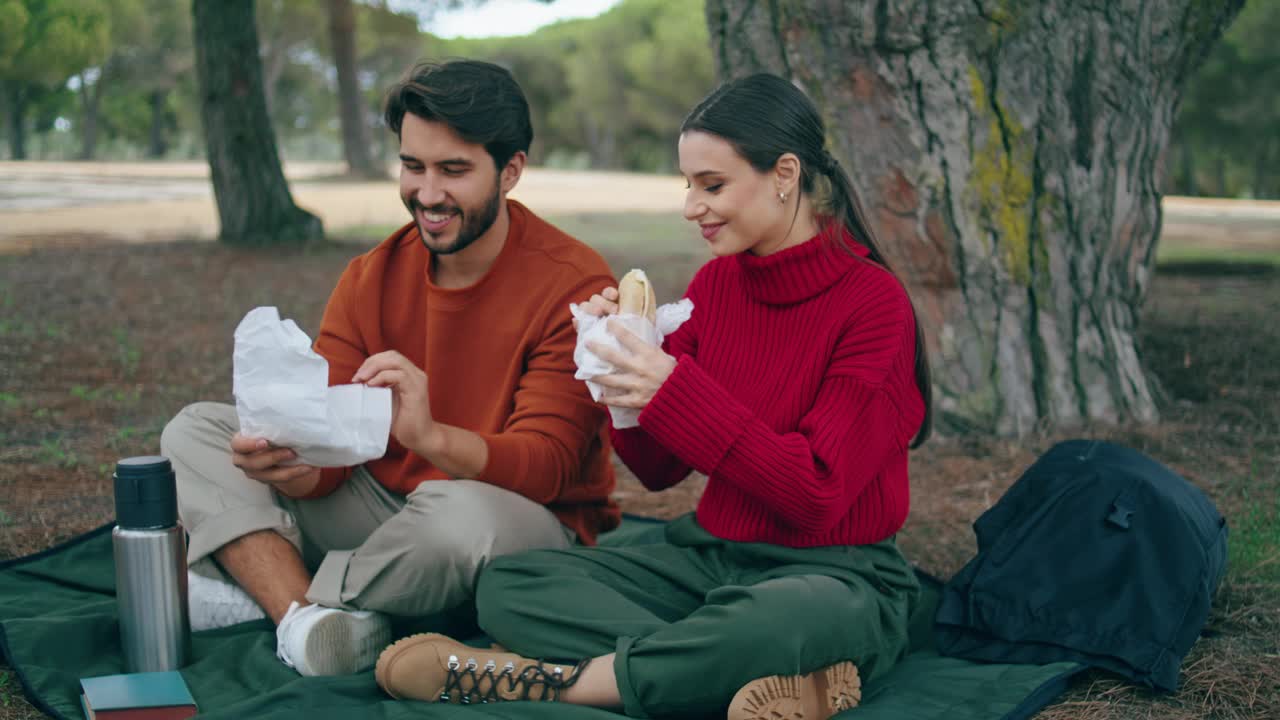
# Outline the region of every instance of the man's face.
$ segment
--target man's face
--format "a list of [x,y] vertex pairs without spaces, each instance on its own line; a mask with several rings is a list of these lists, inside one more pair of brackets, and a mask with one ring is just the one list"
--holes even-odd
[[468,142],[444,123],[427,120],[407,112],[402,121],[400,141],[400,195],[418,227],[424,244],[433,253],[443,255],[460,252],[484,235],[497,219],[503,198],[503,183],[491,157],[482,145]]

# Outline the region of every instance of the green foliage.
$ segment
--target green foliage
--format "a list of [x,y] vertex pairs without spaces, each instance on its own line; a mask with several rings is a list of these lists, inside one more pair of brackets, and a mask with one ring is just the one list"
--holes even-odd
[[172,0],[109,0],[114,6],[112,14],[112,57],[118,64],[117,70],[120,76],[121,92],[140,98],[152,90],[170,90],[179,85],[184,77],[191,75],[194,62],[191,15],[189,4],[172,2]]
[[262,58],[264,90],[273,124],[282,136],[300,132],[311,133],[337,119],[336,93],[325,75],[328,70],[328,30],[324,5],[310,0],[260,0],[255,7]]
[[[697,235],[693,226],[675,212],[629,212],[576,213],[552,214],[545,217],[547,221],[605,254],[623,253],[641,248],[657,257],[670,258],[684,256],[699,258],[708,257],[705,244]],[[399,225],[367,225],[342,229],[339,240],[371,247],[386,238]],[[615,271],[621,273],[630,268],[614,267]],[[691,267],[695,268],[702,263],[698,259]],[[678,268],[688,272],[690,266]]]
[[1157,250],[1157,261],[1162,265],[1161,272],[1166,271],[1165,267],[1178,264],[1197,264],[1240,265],[1256,267],[1272,267],[1280,269],[1280,252],[1263,249],[1259,250],[1226,248],[1219,247],[1208,244],[1198,244],[1183,242],[1168,242],[1162,238]]
[[[15,681],[11,669],[0,670],[0,706],[8,708],[15,704],[16,699],[20,697],[21,690]],[[9,525],[11,521],[7,514],[0,511],[0,525]]]
[[406,69],[421,58],[439,56],[446,42],[420,32],[417,18],[411,13],[394,11],[380,4],[370,5],[357,5],[357,32],[356,45],[360,53],[358,63],[362,72],[369,80],[364,90],[372,112],[379,112],[383,91],[399,79]]
[[[17,3],[7,0],[0,5],[0,20],[6,28],[0,34],[0,73],[0,79],[47,87],[60,85],[69,77],[104,58],[109,46],[109,7],[101,0],[21,0]],[[7,29],[9,20],[15,23],[13,30]]]
[[107,83],[100,110],[100,131],[106,138],[115,138],[137,146],[145,146],[155,133],[162,140],[177,119],[169,92],[179,85],[183,76],[192,74],[193,56],[190,9],[183,3],[174,3],[167,0],[109,0],[112,4],[112,51],[102,68],[100,82]]
[[101,131],[108,137],[120,139],[138,146],[146,145],[151,130],[152,116],[147,101],[147,93],[131,86],[126,86],[110,93],[103,98],[101,110]]
[[527,92],[534,116],[536,144],[533,161],[585,157],[591,167],[667,172],[674,169],[676,132],[686,112],[714,86],[715,79],[702,3],[685,0],[626,0],[595,19],[559,22],[526,37],[453,41],[447,48],[449,54],[487,59],[510,68]]
[[137,369],[141,354],[141,349],[133,339],[126,327],[118,326],[111,332],[116,343],[117,359],[126,376],[131,378]]
[[53,465],[67,469],[73,468],[80,464],[80,459],[71,446],[69,441],[62,437],[58,437],[42,441],[39,447],[37,459],[41,463]]
[[38,133],[47,133],[53,128],[57,118],[76,114],[76,95],[64,85],[55,88],[36,86],[27,89],[28,111],[32,127]]
[[[90,387],[78,384],[72,386],[69,391],[72,397],[83,402],[92,403],[101,400],[106,400],[118,405],[132,405],[137,403],[140,397],[140,391],[136,388],[127,390],[117,387],[107,386]],[[124,437],[129,436],[127,427],[125,433]],[[131,372],[126,366],[126,374]]]
[[[716,83],[701,0],[624,0],[600,17],[556,23],[526,37],[446,40],[419,31],[419,15],[378,0],[364,0],[356,4],[358,63],[370,124],[378,124],[383,93],[416,59],[461,56],[489,59],[511,69],[529,96],[535,124],[534,162],[564,167],[670,171],[674,168],[674,135],[685,112]],[[91,85],[100,82],[99,134],[126,146],[145,146],[154,133],[179,135],[175,143],[189,154],[203,152],[194,79],[190,3],[171,0],[0,0],[0,84],[19,82],[35,132],[49,132],[58,116],[79,127],[85,111],[61,85],[78,74]],[[1167,162],[1168,192],[1280,198],[1280,44],[1272,41],[1280,32],[1280,2],[1249,1],[1190,82],[1180,106]],[[313,0],[258,0],[256,10],[271,117],[283,147],[293,156],[333,160],[342,157],[325,6]],[[999,2],[992,11],[991,32],[998,34],[1021,21],[1017,3]],[[375,132],[382,158],[392,156],[394,137]],[[1016,268],[1025,264],[1026,251],[1017,245],[1006,260]],[[989,174],[1015,179],[993,155]]]
[[1246,492],[1246,511],[1232,519],[1229,546],[1229,564],[1233,573],[1254,579],[1271,583],[1280,583],[1280,496],[1264,500],[1249,498]]
[[5,73],[24,44],[26,28],[30,20],[30,15],[23,0],[0,0],[0,75]]
[[1280,2],[1248,2],[1191,80],[1179,108],[1169,160],[1171,193],[1280,198],[1280,113],[1280,45],[1273,40],[1280,32]]
[[[625,0],[598,18],[562,21],[525,37],[445,40],[420,31],[418,15],[373,1],[356,3],[358,63],[369,123],[378,126],[384,92],[418,59],[462,56],[491,60],[511,69],[529,96],[535,129],[532,161],[564,167],[595,167],[668,172],[674,169],[676,129],[687,110],[713,87],[715,79],[701,0]],[[27,26],[28,6],[76,6],[83,22],[101,35],[103,47],[61,67],[53,86],[76,74],[97,98],[30,94],[29,116],[41,116],[37,132],[48,131],[56,117],[67,119],[78,133],[92,107],[102,148],[146,147],[154,133],[179,135],[172,144],[196,153],[204,150],[194,81],[190,4],[163,0],[0,0],[0,76],[18,28]],[[308,0],[257,0],[256,13],[270,115],[285,155],[327,161],[341,158],[335,82],[329,52],[329,31],[324,4]],[[395,137],[381,131],[372,135],[383,159],[393,157]]]
[[[91,125],[90,118],[99,118],[99,104],[113,105],[113,115],[99,126],[101,135],[138,143],[148,138],[153,120],[170,120],[162,113],[151,115],[149,93],[159,88],[171,88],[191,66],[190,7],[169,0],[0,0],[0,82],[23,101],[17,112],[24,120],[33,119],[35,133],[48,133],[58,117],[70,119],[80,127]],[[79,95],[78,108],[65,82],[73,77],[75,90]]]
[[[646,251],[660,257],[686,256],[700,258],[707,254],[705,246],[697,235],[693,226],[676,213],[666,212],[633,212],[611,213],[579,213],[548,216],[548,221],[603,253],[622,253],[643,247]],[[613,268],[620,275],[630,268]]]
[[150,44],[157,39],[152,26],[153,16],[149,11],[157,9],[153,3],[150,8],[141,0],[100,0],[107,11],[107,20],[109,45],[108,50],[115,52],[125,48],[133,48]]

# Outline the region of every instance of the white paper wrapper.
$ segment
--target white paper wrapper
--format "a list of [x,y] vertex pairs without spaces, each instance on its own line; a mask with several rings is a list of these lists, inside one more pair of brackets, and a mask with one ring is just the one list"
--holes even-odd
[[353,466],[384,455],[389,436],[392,408],[390,389],[356,384],[328,387],[328,362],[312,350],[310,338],[291,320],[281,321],[275,307],[260,307],[250,311],[236,328],[233,361],[233,390],[242,435],[269,440],[272,444],[293,449],[298,455],[297,463],[326,467]]
[[[656,311],[656,324],[639,315],[623,314],[605,317],[592,316],[584,312],[575,304],[570,304],[570,310],[577,322],[578,336],[574,357],[577,368],[575,378],[585,381],[593,399],[598,402],[612,391],[591,381],[592,378],[614,372],[614,366],[603,360],[587,348],[587,342],[593,342],[622,352],[626,352],[614,335],[608,331],[606,320],[612,319],[621,324],[649,345],[660,346],[665,338],[691,317],[694,307],[692,301],[686,298],[677,302],[659,306]],[[638,426],[639,409],[609,407],[614,428],[624,429]]]

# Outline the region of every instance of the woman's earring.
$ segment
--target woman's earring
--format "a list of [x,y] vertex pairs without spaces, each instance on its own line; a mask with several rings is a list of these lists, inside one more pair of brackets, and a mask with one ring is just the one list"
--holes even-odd
[[786,197],[785,193],[779,192],[778,196],[780,203],[786,204],[785,203],[786,201]]

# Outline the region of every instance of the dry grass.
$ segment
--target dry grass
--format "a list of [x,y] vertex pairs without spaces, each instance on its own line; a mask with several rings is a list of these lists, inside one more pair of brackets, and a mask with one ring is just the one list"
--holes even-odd
[[[112,514],[109,474],[118,457],[155,453],[162,424],[188,401],[230,399],[231,330],[248,309],[271,303],[313,335],[329,291],[356,246],[331,244],[304,251],[253,254],[203,243],[41,249],[22,255],[0,256],[0,558],[27,554],[110,520]],[[1158,696],[1097,673],[1083,678],[1042,719],[1081,720],[1280,718],[1280,539],[1276,509],[1280,491],[1280,336],[1280,282],[1273,270],[1241,275],[1209,273],[1202,268],[1192,273],[1161,273],[1154,284],[1143,324],[1144,359],[1165,388],[1164,421],[1156,427],[1128,429],[1096,428],[1075,433],[1120,441],[1158,458],[1206,490],[1232,524],[1232,563],[1204,637],[1184,664],[1182,691]],[[932,573],[947,578],[975,552],[971,521],[994,502],[1037,455],[1067,434],[1042,434],[1015,441],[986,438],[956,438],[927,446],[913,458],[913,511],[901,540],[908,555]],[[692,508],[702,487],[698,479],[661,494],[647,493],[625,473],[617,497],[628,511],[668,518]],[[668,298],[682,287],[694,268],[689,257],[659,259],[605,248],[614,269],[662,264],[659,293]],[[0,719],[38,716],[16,693],[16,681],[0,667]]]

